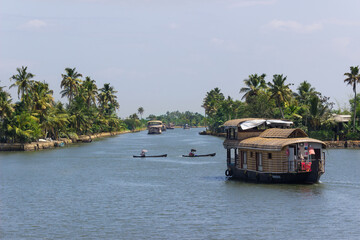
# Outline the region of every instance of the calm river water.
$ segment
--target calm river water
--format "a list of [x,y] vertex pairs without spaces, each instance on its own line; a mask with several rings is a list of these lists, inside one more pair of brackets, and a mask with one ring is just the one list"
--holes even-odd
[[[321,183],[313,185],[272,185],[248,183],[227,180],[224,175],[226,164],[226,152],[222,145],[223,139],[211,136],[201,136],[197,133],[203,129],[176,129],[167,131],[160,135],[149,135],[145,132],[121,135],[103,139],[90,143],[37,152],[0,152],[0,239],[7,239],[360,239],[360,150],[327,150],[326,174],[321,177]],[[190,159],[180,157],[192,148],[197,148],[198,154],[216,152],[216,157]],[[143,148],[147,149],[149,155],[168,153],[168,158],[138,159],[131,157],[140,153]]]

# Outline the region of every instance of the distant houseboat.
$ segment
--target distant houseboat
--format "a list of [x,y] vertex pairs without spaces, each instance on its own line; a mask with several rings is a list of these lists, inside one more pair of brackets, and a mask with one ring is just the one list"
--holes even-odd
[[174,128],[174,124],[173,123],[169,123],[167,126],[167,129],[173,130]]
[[189,124],[184,124],[183,129],[190,129],[190,128]]
[[314,183],[318,182],[321,176],[325,171],[325,154],[323,151],[326,147],[325,143],[319,140],[310,138],[302,129],[291,129],[292,122],[280,120],[252,119],[248,119],[239,119],[227,121],[224,125],[226,132],[226,139],[223,144],[227,151],[227,169],[224,173],[231,178],[252,181],[270,183]]
[[154,120],[150,120],[152,121],[148,121],[147,130],[148,128],[148,134],[160,134],[162,133],[162,129],[163,125],[162,121]]

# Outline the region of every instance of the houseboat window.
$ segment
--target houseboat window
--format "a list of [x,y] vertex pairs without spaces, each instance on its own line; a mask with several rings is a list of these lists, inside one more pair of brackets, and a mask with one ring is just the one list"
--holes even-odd
[[229,148],[228,150],[227,148],[227,161],[229,165],[230,163],[231,153]]
[[236,137],[235,133],[235,129],[233,128],[229,128],[228,131],[228,138],[231,139],[235,139]]
[[237,153],[237,149],[232,149],[233,151],[234,152],[229,155],[231,155],[230,160],[230,164],[235,164],[236,162]]
[[261,171],[263,170],[262,163],[262,153],[256,153],[256,167],[257,171]]
[[268,153],[268,159],[272,159],[272,153]]
[[247,169],[247,152],[246,151],[242,151],[243,155],[243,163],[242,166],[243,164],[242,168]]
[[250,157],[253,157],[253,152],[250,152]]

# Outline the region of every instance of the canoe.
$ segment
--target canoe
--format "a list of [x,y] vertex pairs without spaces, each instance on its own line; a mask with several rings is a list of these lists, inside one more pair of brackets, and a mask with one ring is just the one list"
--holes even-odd
[[207,157],[211,156],[211,157],[216,155],[216,153],[211,153],[211,154],[197,155],[192,156],[186,155],[182,155],[182,157]]
[[143,158],[158,157],[167,157],[167,154],[164,154],[160,155],[149,155],[143,156],[137,155],[133,155],[134,158]]

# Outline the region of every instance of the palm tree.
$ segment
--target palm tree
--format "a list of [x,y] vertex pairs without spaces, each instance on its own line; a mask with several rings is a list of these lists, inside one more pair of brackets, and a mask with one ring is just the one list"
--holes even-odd
[[86,102],[89,108],[91,106],[91,102],[93,104],[96,104],[96,97],[98,93],[97,85],[95,83],[96,81],[91,79],[89,76],[87,76],[82,84],[83,90],[84,90],[85,98]]
[[205,109],[205,117],[208,116],[208,121],[207,123],[210,129],[210,130],[214,130],[223,123],[224,119],[220,118],[222,117],[217,115],[221,107],[225,98],[223,94],[219,88],[214,88],[214,89],[207,93],[206,97],[204,98],[202,107]]
[[73,98],[77,93],[81,82],[81,79],[78,78],[83,76],[81,74],[77,72],[76,73],[76,68],[65,68],[66,74],[62,74],[61,88],[63,88],[65,89],[61,91],[62,97],[67,96],[69,99],[69,104],[70,104]]
[[41,127],[44,130],[45,134],[44,133],[45,138],[48,137],[48,133],[56,139],[60,138],[59,137],[59,133],[63,130],[64,130],[66,126],[69,122],[68,120],[69,116],[68,114],[62,111],[62,110],[55,106],[56,107],[51,108],[49,112],[45,117],[45,120],[42,122]]
[[351,66],[350,68],[350,72],[348,73],[344,73],[344,74],[347,78],[343,81],[349,85],[352,85],[355,97],[354,98],[354,102],[353,119],[353,130],[355,133],[356,113],[356,109],[357,105],[356,100],[356,84],[359,83],[360,83],[359,66],[353,67],[355,66]]
[[43,120],[44,116],[46,113],[53,105],[54,104],[53,91],[49,89],[48,83],[35,81],[32,87],[29,95],[32,102],[31,110],[36,113],[40,114],[40,120]]
[[109,83],[105,83],[103,88],[99,89],[100,93],[98,95],[98,99],[102,110],[108,114],[109,115],[111,115],[113,111],[114,111],[119,108],[119,104],[116,99],[118,97],[114,94],[118,93],[116,92],[113,87],[111,87]]
[[281,74],[276,74],[274,75],[273,76],[273,82],[268,82],[269,89],[271,96],[270,94],[270,99],[275,99],[276,103],[279,108],[282,118],[284,118],[284,114],[282,109],[282,105],[290,101],[292,95],[291,93],[291,89],[288,87],[293,84],[290,84],[284,85],[285,82],[287,77],[283,77],[283,75]]
[[139,107],[138,110],[139,115],[140,114],[142,120],[142,116],[144,112],[144,108],[143,107]]
[[306,104],[309,102],[310,98],[313,94],[317,94],[318,93],[314,90],[316,89],[312,87],[311,84],[306,81],[305,81],[301,83],[300,84],[298,88],[297,87],[298,92],[296,95],[296,96],[300,103],[305,104]]
[[15,80],[15,83],[10,86],[10,88],[17,86],[18,88],[18,96],[19,98],[21,94],[21,102],[24,98],[24,96],[29,94],[33,80],[30,80],[35,77],[35,75],[29,72],[27,72],[27,67],[22,66],[21,68],[17,68],[16,71],[17,69],[18,74],[14,75],[9,79],[11,80]]
[[262,90],[266,88],[266,84],[265,80],[266,74],[259,75],[255,74],[251,74],[253,75],[249,75],[249,78],[244,80],[244,82],[247,87],[244,87],[240,89],[240,93],[245,93],[241,99],[244,99],[245,97],[246,101],[247,101],[250,96],[257,96],[261,90]]
[[206,114],[211,117],[213,117],[216,113],[220,107],[222,100],[223,102],[225,98],[223,94],[219,88],[214,88],[214,89],[207,93],[206,97],[204,98],[202,107],[205,109],[205,114]]
[[2,120],[6,118],[9,118],[11,114],[14,110],[12,105],[11,102],[10,94],[5,91],[3,91],[3,87],[0,87],[0,124]]

